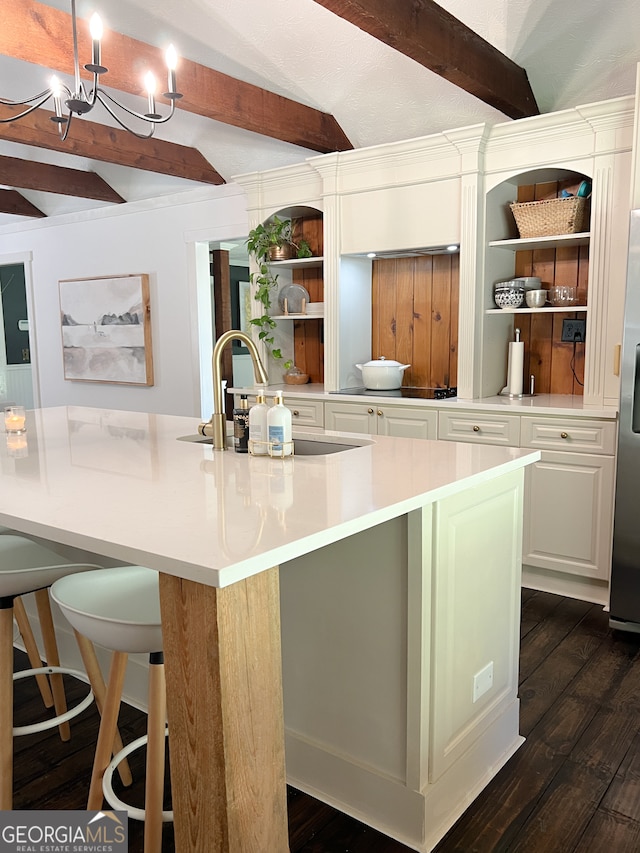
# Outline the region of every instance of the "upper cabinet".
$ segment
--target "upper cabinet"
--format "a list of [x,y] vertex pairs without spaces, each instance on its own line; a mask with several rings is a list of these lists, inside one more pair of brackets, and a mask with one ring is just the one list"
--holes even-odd
[[[405,254],[455,243],[459,245],[458,292],[450,313],[457,316],[457,347],[448,376],[457,375],[458,397],[473,399],[496,395],[506,383],[508,344],[518,327],[526,346],[526,372],[536,377],[536,391],[581,396],[586,404],[617,405],[619,390],[615,353],[621,340],[628,232],[634,117],[634,99],[625,98],[495,125],[477,125],[405,141],[315,157],[295,166],[236,178],[247,189],[250,223],[262,222],[275,212],[294,213],[322,230],[321,267],[283,266],[283,280],[301,284],[309,291],[311,302],[323,302],[323,320],[278,321],[279,327],[294,326],[287,343],[287,357],[303,358],[315,381],[324,381],[326,391],[335,391],[361,382],[355,364],[369,359],[388,329],[375,328],[375,300],[384,300],[384,323],[402,337],[426,318],[416,318],[416,294],[434,321],[440,310],[437,302],[427,300],[428,276],[409,283],[403,270],[374,269],[370,253]],[[591,182],[590,221],[579,234],[552,234],[544,238],[520,239],[509,204],[557,196],[564,189],[574,193],[584,179]],[[579,303],[569,311],[554,308],[509,312],[496,309],[492,288],[497,281],[525,275],[541,277],[544,287],[561,284],[576,287]],[[562,342],[562,320],[569,318],[586,320],[586,343]],[[307,340],[298,329],[319,325],[316,341]]]

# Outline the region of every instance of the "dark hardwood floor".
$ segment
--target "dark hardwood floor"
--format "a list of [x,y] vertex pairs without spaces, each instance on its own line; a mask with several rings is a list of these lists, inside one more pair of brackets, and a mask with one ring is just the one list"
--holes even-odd
[[[436,847],[437,853],[636,853],[640,850],[640,637],[611,631],[601,607],[553,595],[523,591],[520,665],[521,731],[527,741]],[[15,809],[83,809],[97,722],[92,708],[72,723],[72,741],[63,745],[54,732],[15,739]],[[289,794],[290,853],[407,853],[410,849],[292,789]],[[16,723],[37,720],[42,707],[32,679],[16,682]],[[121,714],[121,729],[125,740],[144,731],[145,716],[126,706]],[[142,827],[130,820],[130,853],[142,852]],[[174,851],[171,826],[165,828],[164,853]],[[82,695],[85,686],[68,679],[70,697]],[[139,785],[123,798],[140,801]],[[25,657],[16,651],[17,664],[24,666]]]

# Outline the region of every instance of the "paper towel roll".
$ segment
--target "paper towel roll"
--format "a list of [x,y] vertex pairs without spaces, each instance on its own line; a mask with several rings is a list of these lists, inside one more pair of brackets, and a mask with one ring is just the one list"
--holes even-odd
[[515,396],[520,396],[523,392],[524,349],[524,342],[517,341],[509,343],[508,365],[507,386],[508,393]]

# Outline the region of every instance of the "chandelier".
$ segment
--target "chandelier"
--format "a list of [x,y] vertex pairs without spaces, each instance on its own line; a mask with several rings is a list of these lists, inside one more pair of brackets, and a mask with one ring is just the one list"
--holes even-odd
[[[183,97],[176,89],[176,76],[177,54],[172,44],[166,49],[165,60],[168,71],[168,90],[161,95],[170,102],[169,112],[163,115],[157,112],[155,99],[156,81],[151,70],[145,75],[144,86],[148,100],[147,112],[141,113],[128,108],[99,87],[99,77],[109,69],[101,64],[101,42],[103,31],[101,18],[95,13],[90,20],[90,31],[92,42],[92,61],[83,67],[93,75],[92,88],[88,91],[80,77],[80,67],[78,53],[76,2],[71,0],[71,10],[73,33],[74,91],[70,89],[55,76],[51,77],[48,89],[28,99],[14,101],[0,97],[0,104],[15,107],[27,106],[23,111],[9,117],[0,119],[0,123],[8,123],[24,117],[53,99],[54,113],[50,120],[57,124],[60,138],[66,140],[74,115],[87,115],[98,101],[121,127],[139,138],[148,139],[153,135],[156,125],[166,123],[175,114],[175,101]],[[124,122],[122,113],[151,125],[146,132],[140,132]]]

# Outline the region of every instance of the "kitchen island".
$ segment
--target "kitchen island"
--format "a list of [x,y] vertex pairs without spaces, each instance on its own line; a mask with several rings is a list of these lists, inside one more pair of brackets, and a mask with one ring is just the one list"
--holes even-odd
[[177,439],[196,435],[197,419],[75,407],[29,411],[24,446],[8,437],[0,449],[0,525],[126,563],[146,565],[159,571],[166,665],[176,849],[184,853],[279,853],[287,850],[284,734],[289,781],[421,851],[431,848],[521,743],[518,728],[517,676],[523,468],[539,459],[539,451],[393,438],[313,433],[309,440],[352,445],[341,452],[277,459],[214,451],[208,444]]

